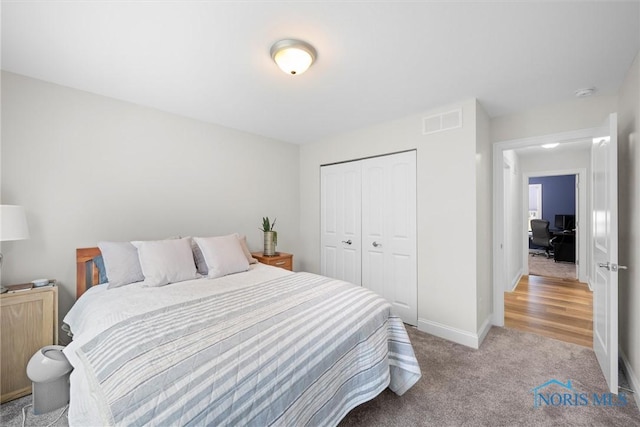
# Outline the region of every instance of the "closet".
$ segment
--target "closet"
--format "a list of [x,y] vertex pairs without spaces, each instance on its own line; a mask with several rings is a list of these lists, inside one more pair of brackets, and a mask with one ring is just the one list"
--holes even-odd
[[410,151],[330,165],[321,167],[321,274],[337,278],[368,288],[382,296],[391,303],[393,313],[401,317],[404,322],[413,325],[417,325],[417,269],[416,246],[416,151]]

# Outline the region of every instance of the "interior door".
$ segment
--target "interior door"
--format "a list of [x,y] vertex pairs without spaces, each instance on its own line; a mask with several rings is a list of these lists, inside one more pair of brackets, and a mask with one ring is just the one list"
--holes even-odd
[[417,325],[417,278],[416,223],[416,151],[402,153],[362,160],[362,285],[381,295],[392,304],[392,311],[406,323],[413,325]]
[[599,363],[612,393],[618,394],[618,280],[617,276],[618,264],[617,184],[617,114],[611,114],[594,138],[592,146],[592,170],[593,182],[592,215],[593,221],[592,236],[593,266],[592,271],[593,293],[593,347]]
[[575,277],[580,279],[580,272],[579,268],[580,264],[585,261],[580,259],[580,247],[581,243],[580,236],[580,230],[582,219],[580,216],[580,184],[580,175],[575,173],[575,213],[574,230],[575,252],[574,259],[576,260],[575,265]]
[[349,162],[321,167],[321,274],[361,285],[361,179],[360,162]]

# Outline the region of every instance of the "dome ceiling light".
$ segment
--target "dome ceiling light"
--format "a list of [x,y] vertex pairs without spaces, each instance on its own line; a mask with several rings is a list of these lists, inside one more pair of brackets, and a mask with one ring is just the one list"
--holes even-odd
[[594,86],[589,88],[585,88],[579,89],[575,91],[575,96],[579,98],[589,97],[590,96],[594,94],[596,90]]
[[313,63],[317,57],[317,53],[314,47],[303,41],[292,39],[285,39],[274,43],[270,50],[271,57],[283,72],[292,75],[296,75],[304,73]]

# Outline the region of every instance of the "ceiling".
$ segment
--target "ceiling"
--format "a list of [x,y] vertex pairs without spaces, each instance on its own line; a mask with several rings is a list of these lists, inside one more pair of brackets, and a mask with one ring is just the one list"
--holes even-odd
[[[597,95],[615,95],[640,46],[640,1],[629,2],[451,2],[357,1],[350,2],[172,1],[2,1],[2,69],[46,81],[289,142],[301,144],[475,97],[493,118],[538,106],[570,100],[578,88],[597,87]],[[270,60],[269,49],[276,40],[293,37],[310,42],[318,51],[318,60],[304,75],[287,76]]]

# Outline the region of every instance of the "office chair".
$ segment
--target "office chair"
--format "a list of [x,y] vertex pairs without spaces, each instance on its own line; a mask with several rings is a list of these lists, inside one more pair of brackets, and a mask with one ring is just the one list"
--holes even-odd
[[532,244],[544,248],[547,258],[551,257],[550,250],[552,247],[552,241],[556,238],[551,236],[549,229],[549,221],[541,219],[531,219],[532,239]]

